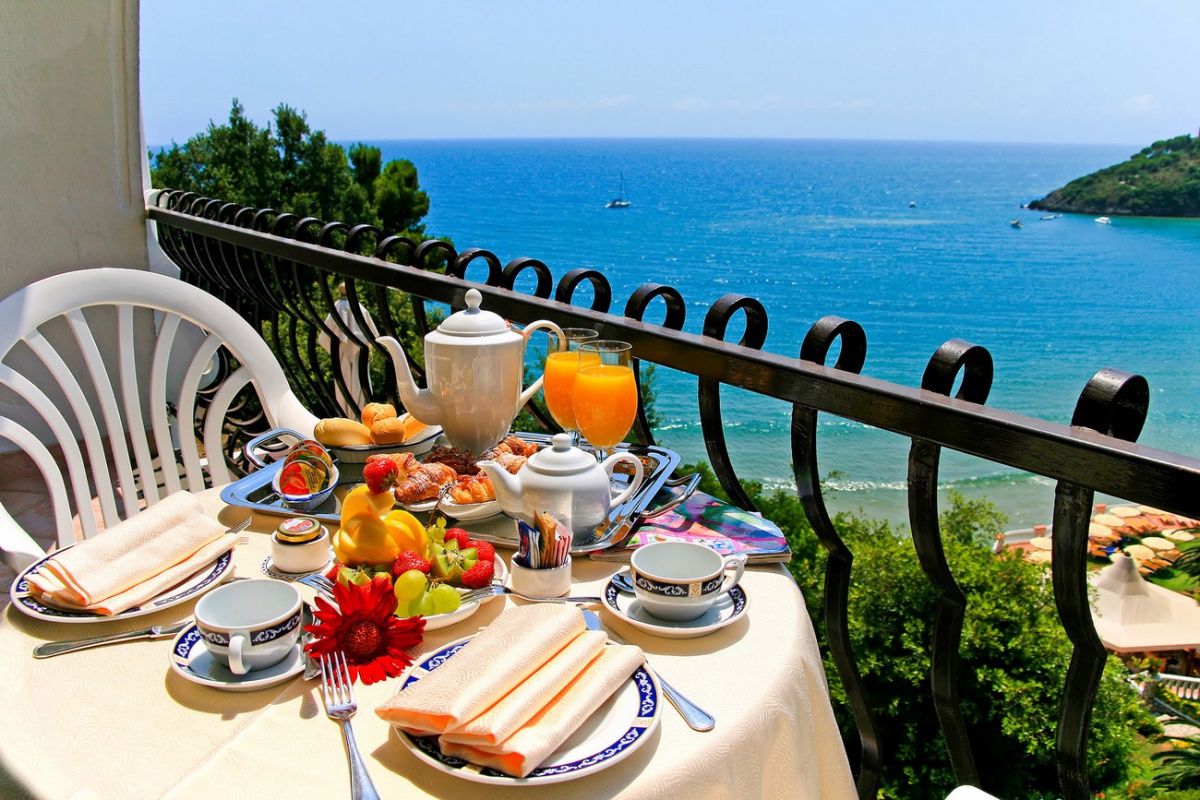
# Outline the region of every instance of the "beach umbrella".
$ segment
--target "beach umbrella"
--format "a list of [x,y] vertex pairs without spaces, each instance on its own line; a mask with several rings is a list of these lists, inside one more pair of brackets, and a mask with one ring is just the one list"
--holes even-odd
[[1138,573],[1135,559],[1123,553],[1111,564],[1088,578],[1097,592],[1092,607],[1092,615],[1097,633],[1105,646],[1116,652],[1137,652],[1200,649],[1200,605],[1191,598],[1147,581]]

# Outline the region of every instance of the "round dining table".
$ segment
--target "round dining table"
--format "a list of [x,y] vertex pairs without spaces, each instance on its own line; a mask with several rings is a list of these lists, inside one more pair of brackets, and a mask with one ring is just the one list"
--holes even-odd
[[[10,603],[0,618],[0,703],[8,722],[0,727],[0,798],[349,798],[350,780],[340,727],[323,713],[320,680],[296,677],[278,686],[238,694],[188,681],[170,667],[171,639],[146,640],[86,649],[46,659],[34,659],[30,651],[40,643],[170,624],[190,618],[195,600],[145,616],[87,624],[64,624],[32,618]],[[781,564],[748,567],[741,584],[749,601],[746,613],[734,623],[700,638],[672,639],[653,636],[604,611],[600,616],[613,632],[645,650],[651,668],[717,719],[712,731],[694,732],[670,705],[663,703],[659,726],[636,751],[608,767],[560,784],[500,786],[476,783],[435,768],[412,753],[394,729],[373,710],[398,690],[399,678],[355,687],[359,708],[352,725],[370,776],[381,798],[663,798],[853,798],[855,789],[843,742],[833,714],[818,645],[801,593]],[[217,488],[199,494],[207,512],[227,527],[254,516],[233,554],[237,577],[262,577],[278,517],[224,504]],[[455,625],[428,632],[416,656],[480,631],[517,600],[498,596]],[[573,560],[573,594],[599,595],[619,564],[580,557]],[[501,548],[497,553],[508,563],[513,551]],[[310,601],[315,591],[299,586]]]

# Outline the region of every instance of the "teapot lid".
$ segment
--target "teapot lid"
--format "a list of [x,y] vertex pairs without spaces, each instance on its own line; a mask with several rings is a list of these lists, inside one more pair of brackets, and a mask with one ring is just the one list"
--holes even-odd
[[467,308],[451,315],[438,326],[438,332],[465,337],[491,335],[510,332],[511,328],[506,320],[496,313],[480,309],[482,294],[476,289],[472,288],[467,291],[465,297]]
[[597,466],[596,460],[582,449],[572,446],[572,435],[568,433],[559,433],[552,437],[552,447],[541,450],[529,458],[528,466],[537,472],[555,474],[573,474]]

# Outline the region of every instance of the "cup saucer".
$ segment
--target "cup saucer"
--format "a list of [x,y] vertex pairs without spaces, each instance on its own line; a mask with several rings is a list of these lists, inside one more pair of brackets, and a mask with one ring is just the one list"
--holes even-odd
[[694,638],[707,635],[736,622],[745,615],[749,604],[749,599],[743,587],[739,585],[734,587],[725,595],[719,598],[702,616],[693,620],[680,622],[664,620],[654,616],[644,609],[640,600],[621,590],[611,578],[603,591],[604,609],[634,627],[647,633],[664,638]]
[[263,669],[251,671],[244,675],[235,675],[226,666],[215,659],[205,645],[194,622],[182,630],[173,641],[169,657],[172,670],[185,679],[201,685],[232,692],[248,692],[267,688],[281,684],[300,674],[304,670],[305,660],[302,645],[298,643],[281,662]]

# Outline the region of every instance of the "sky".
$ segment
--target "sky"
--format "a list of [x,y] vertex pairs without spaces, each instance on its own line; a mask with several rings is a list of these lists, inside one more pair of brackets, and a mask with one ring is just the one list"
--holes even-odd
[[306,112],[310,124],[336,141],[406,139],[573,137],[733,137],[1142,144],[1200,129],[1200,46],[1200,3],[1190,0],[1009,0],[1005,2],[808,0],[442,0],[246,2],[242,0],[141,0],[141,89],[147,143],[184,142],[213,122],[225,122],[235,96],[260,126],[281,102]]

